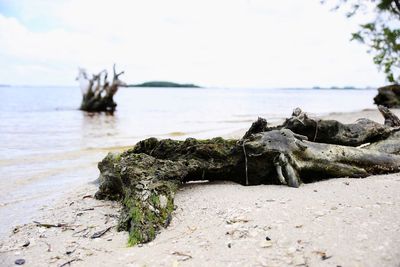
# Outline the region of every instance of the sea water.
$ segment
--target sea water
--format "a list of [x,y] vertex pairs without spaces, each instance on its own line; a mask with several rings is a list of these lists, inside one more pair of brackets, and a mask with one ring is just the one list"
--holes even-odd
[[340,90],[288,89],[180,88],[121,88],[115,97],[118,106],[115,114],[91,114],[77,110],[81,100],[80,90],[76,87],[0,87],[0,199],[0,237],[8,233],[12,225],[29,222],[41,206],[49,205],[68,189],[87,183],[96,179],[98,175],[96,164],[110,151],[116,151],[133,145],[138,141],[148,137],[184,139],[188,137],[203,138],[225,135],[237,130],[247,128],[259,115],[271,122],[290,116],[293,109],[297,106],[310,113],[321,115],[333,112],[341,112],[356,111],[374,107],[373,100],[376,90]]

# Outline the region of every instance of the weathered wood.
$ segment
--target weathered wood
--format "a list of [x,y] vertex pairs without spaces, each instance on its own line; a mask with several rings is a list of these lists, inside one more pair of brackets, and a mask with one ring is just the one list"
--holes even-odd
[[[99,163],[100,177],[100,186],[95,198],[104,199],[120,200],[123,204],[123,209],[119,218],[119,229],[130,231],[129,244],[133,245],[150,241],[155,238],[156,233],[160,228],[168,225],[171,219],[171,214],[174,208],[174,195],[179,185],[185,182],[195,180],[209,180],[218,179],[233,180],[239,183],[244,175],[244,169],[241,165],[242,155],[239,151],[235,152],[231,150],[240,149],[235,145],[237,141],[219,139],[203,140],[188,139],[184,141],[176,141],[168,139],[159,141],[153,137],[139,142],[134,148],[120,154],[109,154]],[[243,175],[234,175],[241,172]]]
[[269,130],[288,129],[295,133],[305,136],[311,141],[321,143],[333,144],[349,146],[359,146],[366,143],[370,143],[385,139],[389,137],[395,129],[389,125],[383,125],[368,119],[360,119],[351,124],[344,124],[335,120],[324,120],[311,118],[299,108],[296,108],[290,118],[286,119],[283,124],[275,127],[269,128]]
[[[100,175],[99,179],[100,183],[96,198],[122,201],[123,207],[119,221],[119,229],[130,231],[129,244],[143,243],[153,240],[159,230],[169,224],[174,206],[174,195],[181,184],[189,181],[208,180],[229,180],[245,185],[272,184],[284,184],[297,188],[301,183],[337,177],[351,177],[358,178],[376,174],[396,172],[400,171],[400,156],[366,149],[307,141],[307,137],[287,129],[278,129],[272,130],[266,127],[266,121],[259,118],[241,140],[225,140],[221,138],[206,140],[198,140],[191,138],[184,141],[149,139],[143,140],[131,149],[119,154],[108,154],[99,164]],[[292,119],[308,123],[308,117],[297,109]]]
[[284,124],[273,127],[267,127],[267,121],[261,117],[257,119],[243,137],[243,139],[247,139],[252,135],[260,132],[283,129],[289,129],[294,133],[305,136],[309,140],[315,142],[360,147],[381,152],[400,155],[400,119],[392,112],[387,108],[383,106],[377,106],[385,121],[384,125],[365,119],[360,119],[352,124],[344,124],[335,120],[320,120],[311,118],[299,108],[294,109],[291,117],[285,120]]
[[378,109],[384,118],[385,119],[384,124],[385,125],[391,127],[399,127],[400,125],[400,119],[386,107],[380,105],[379,104]]
[[272,162],[276,167],[276,174],[284,176],[280,180],[285,181],[287,185],[297,187],[303,182],[310,182],[328,178],[343,177],[354,177],[352,178],[366,177],[375,174],[396,172],[400,171],[400,156],[369,150],[352,147],[311,142],[297,136],[287,129],[265,132],[254,135],[246,144],[246,151],[248,151],[249,163],[248,169],[252,171],[249,177],[264,177],[266,180],[271,173],[267,173],[263,168],[268,165],[268,169],[272,168]]
[[124,86],[126,84],[120,80],[119,81],[119,76],[125,72],[116,73],[115,64],[113,66],[113,79],[110,85],[107,79],[108,75],[106,70],[102,71],[96,75],[93,75],[91,79],[88,79],[88,76],[83,69],[78,70],[80,71],[78,78],[80,81],[83,96],[82,101],[80,108],[82,110],[92,112],[103,112],[101,111],[111,112],[115,111],[117,105],[114,101],[113,98],[117,91],[120,86]]
[[371,144],[366,145],[364,148],[367,149],[386,153],[400,155],[400,129],[396,129],[398,130],[394,132],[387,138]]
[[246,139],[248,138],[252,135],[258,133],[267,131],[271,130],[267,127],[267,120],[263,118],[259,117],[258,118],[255,122],[253,122],[249,129],[242,138],[242,139]]
[[374,97],[374,102],[375,104],[384,106],[390,108],[400,108],[400,85],[396,84],[392,84],[394,85],[385,86],[385,87],[378,88],[378,95]]

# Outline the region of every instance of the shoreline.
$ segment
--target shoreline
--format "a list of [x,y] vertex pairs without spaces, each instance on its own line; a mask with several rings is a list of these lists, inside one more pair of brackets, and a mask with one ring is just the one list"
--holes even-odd
[[[335,265],[348,266],[394,266],[400,264],[400,194],[400,174],[390,174],[358,179],[340,178],[302,185],[299,189],[269,185],[246,187],[231,183],[190,183],[180,188],[175,201],[176,209],[170,226],[162,231],[153,242],[127,249],[127,233],[109,229],[102,237],[91,239],[92,234],[116,225],[119,203],[92,199],[97,187],[93,184],[85,184],[69,190],[52,205],[42,207],[40,213],[35,215],[35,221],[62,226],[49,228],[39,227],[33,222],[17,227],[16,233],[12,233],[0,243],[0,266],[13,266],[16,259],[24,259],[27,266],[59,266],[69,261],[74,266],[85,266],[90,265],[107,266],[119,264],[134,266],[154,265],[169,266],[221,265],[240,266],[244,264],[252,266],[278,266],[285,265],[302,266]],[[342,113],[332,113],[321,118],[328,119],[334,118],[346,123],[352,122],[357,118],[365,117],[383,124],[383,119],[377,110],[365,110],[360,112]],[[237,137],[243,134],[242,129],[223,137]],[[396,115],[400,115],[400,110],[395,110]]]

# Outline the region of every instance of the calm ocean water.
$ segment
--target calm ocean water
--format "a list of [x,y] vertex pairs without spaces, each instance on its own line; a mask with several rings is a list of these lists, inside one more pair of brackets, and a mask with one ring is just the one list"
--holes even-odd
[[249,127],[252,121],[261,116],[271,121],[290,116],[292,110],[297,106],[310,113],[321,114],[336,112],[354,111],[374,107],[372,100],[377,90],[323,90],[301,89],[200,89],[144,88],[121,88],[115,99],[118,104],[117,111],[113,116],[104,114],[91,115],[78,110],[81,98],[80,90],[76,87],[0,87],[0,98],[2,102],[0,109],[0,236],[9,232],[11,225],[29,222],[33,214],[46,203],[56,200],[59,195],[69,188],[95,180],[98,176],[96,165],[108,152],[132,145],[139,140],[151,136],[183,139],[187,137],[207,138],[219,135],[224,135],[236,130]]

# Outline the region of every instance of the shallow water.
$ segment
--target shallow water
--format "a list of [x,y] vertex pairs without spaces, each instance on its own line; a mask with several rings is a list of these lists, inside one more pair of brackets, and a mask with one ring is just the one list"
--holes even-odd
[[95,180],[97,176],[96,164],[110,151],[119,150],[147,137],[170,138],[183,139],[188,137],[207,138],[219,135],[224,135],[236,130],[249,127],[252,121],[261,115],[270,121],[289,116],[294,108],[299,106],[305,111],[316,114],[323,114],[334,112],[354,111],[374,107],[372,100],[377,90],[323,90],[301,89],[227,89],[122,88],[116,96],[117,110],[113,116],[104,114],[92,115],[78,110],[81,98],[79,89],[74,87],[0,87],[0,96],[2,103],[0,112],[0,237],[9,232],[12,225],[28,222],[40,207],[56,199],[62,193],[76,185]]

